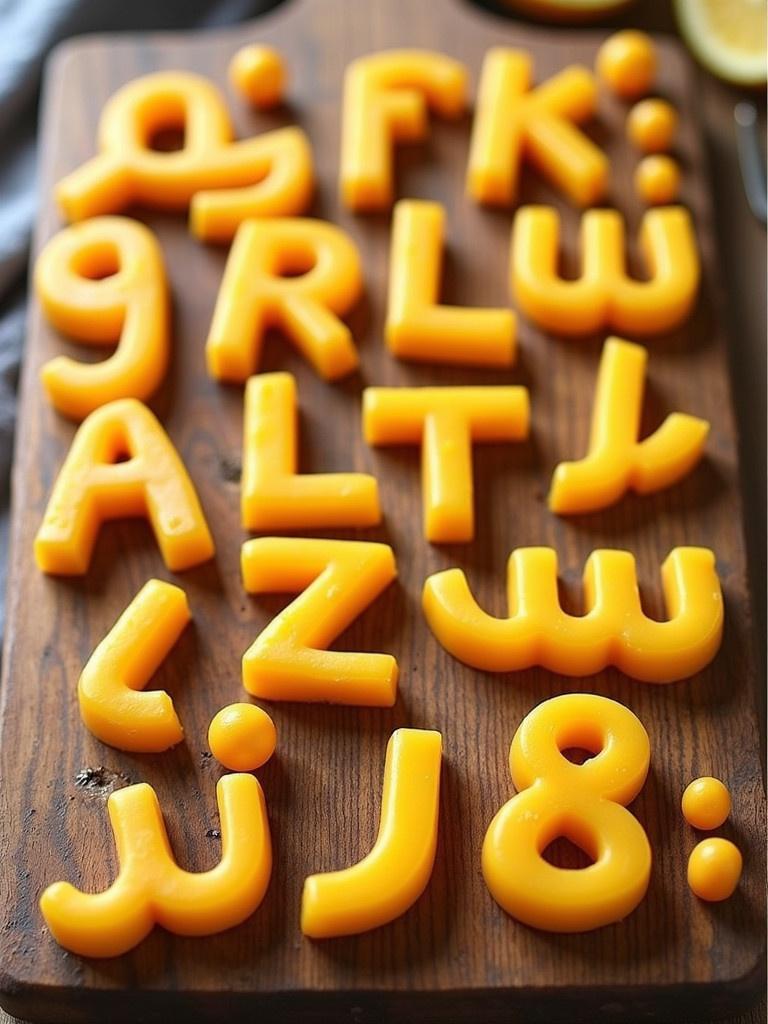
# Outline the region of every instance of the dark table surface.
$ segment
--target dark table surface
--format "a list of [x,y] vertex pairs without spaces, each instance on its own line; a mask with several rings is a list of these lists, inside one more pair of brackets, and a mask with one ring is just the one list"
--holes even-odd
[[[765,95],[748,94],[719,82],[703,70],[699,71],[701,111],[713,183],[717,190],[716,216],[727,300],[726,312],[731,343],[734,396],[740,437],[747,539],[755,615],[764,680],[765,676],[766,574],[766,231],[749,211],[741,181],[735,145],[733,111],[736,103],[747,97],[757,105],[764,134],[765,116]],[[674,20],[669,4],[647,0],[636,3],[624,12],[598,23],[607,28],[632,26],[654,31],[675,32]],[[766,1024],[765,999],[749,1013],[729,1020],[726,1024]],[[761,692],[763,740],[765,744],[765,688]],[[0,1010],[0,1024],[22,1024]]]

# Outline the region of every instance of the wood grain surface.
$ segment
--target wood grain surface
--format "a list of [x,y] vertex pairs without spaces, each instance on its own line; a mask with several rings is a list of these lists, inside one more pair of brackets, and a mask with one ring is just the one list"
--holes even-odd
[[[688,60],[673,41],[660,40],[660,88],[682,111],[679,151],[685,170],[684,192],[701,243],[705,278],[696,312],[684,329],[652,340],[645,430],[675,409],[705,416],[713,422],[707,460],[680,486],[649,498],[630,497],[599,515],[557,521],[543,501],[554,464],[584,452],[601,337],[576,342],[547,337],[521,319],[519,363],[508,374],[396,364],[381,344],[390,233],[388,217],[352,217],[336,205],[340,93],[342,69],[357,54],[398,45],[429,45],[466,61],[475,81],[487,46],[502,43],[531,49],[540,79],[576,59],[591,64],[603,33],[541,31],[495,19],[446,0],[429,3],[296,0],[253,25],[209,34],[92,38],[60,47],[49,69],[42,132],[42,203],[36,250],[61,226],[49,198],[52,183],[92,154],[99,110],[116,88],[141,73],[176,67],[198,70],[224,85],[227,60],[242,42],[261,39],[282,49],[293,75],[289,108],[270,116],[253,114],[230,96],[239,135],[294,121],[304,126],[314,145],[320,185],[313,213],[341,224],[360,246],[366,274],[366,298],[349,318],[362,355],[360,373],[337,385],[323,384],[283,339],[270,340],[261,369],[289,368],[299,380],[303,470],[368,469],[379,477],[386,523],[362,535],[394,545],[400,580],[340,638],[340,649],[392,651],[401,662],[401,695],[392,711],[274,704],[279,754],[261,771],[273,832],[276,870],[260,911],[238,929],[204,940],[179,939],[158,930],[130,955],[112,961],[85,961],[60,951],[43,926],[36,902],[44,885],[63,877],[91,890],[107,886],[116,868],[104,800],[112,786],[143,780],[156,787],[178,858],[189,869],[209,868],[220,856],[214,789],[220,770],[206,754],[206,726],[215,709],[241,697],[239,655],[285,600],[247,597],[240,586],[238,490],[243,391],[217,385],[204,374],[203,347],[226,253],[194,243],[180,218],[141,214],[164,245],[174,297],[174,362],[166,384],[152,403],[192,472],[218,545],[217,561],[175,578],[187,591],[195,620],[155,678],[173,694],[188,739],[173,752],[152,758],[123,754],[100,745],[80,724],[74,693],[78,674],[89,653],[147,577],[169,578],[145,523],[118,523],[103,529],[89,574],[81,580],[45,579],[32,566],[32,540],[74,429],[46,404],[36,376],[42,362],[69,347],[31,306],[14,481],[14,519],[0,742],[3,826],[10,842],[3,865],[2,1002],[9,1011],[33,1021],[158,1020],[172,1012],[191,1021],[246,1020],[257,1011],[286,1020],[664,1020],[722,1016],[749,1006],[761,990],[764,924],[764,806],[755,700],[756,670],[742,531],[737,459],[710,197]],[[648,897],[626,922],[584,936],[552,936],[517,925],[494,904],[481,879],[479,853],[486,826],[512,790],[507,770],[508,743],[526,711],[553,694],[579,690],[602,692],[629,705],[652,737],[652,773],[633,809],[650,836],[656,859]],[[705,544],[715,549],[726,598],[726,638],[716,662],[693,680],[663,688],[632,682],[613,670],[579,682],[536,670],[501,677],[478,673],[452,660],[434,641],[419,610],[419,594],[427,574],[455,564],[464,567],[483,606],[503,612],[504,564],[512,547],[548,543],[559,551],[565,607],[578,611],[583,561],[596,546],[626,547],[635,553],[647,610],[661,615],[659,565],[675,544]],[[392,729],[404,725],[440,728],[445,748],[439,850],[431,884],[417,905],[397,923],[356,938],[313,944],[297,928],[301,887],[307,873],[349,865],[367,851],[376,833],[385,745]],[[508,381],[531,387],[534,429],[529,444],[478,447],[475,453],[477,536],[472,545],[436,548],[421,540],[419,457],[414,448],[368,451],[360,434],[360,391],[365,384],[487,383]],[[469,125],[433,122],[429,141],[398,153],[398,194],[435,198],[447,205],[449,222],[444,297],[451,302],[494,306],[506,302],[510,214],[480,210],[462,196]],[[745,853],[745,873],[736,897],[721,905],[702,905],[687,891],[684,866],[697,836],[682,822],[678,797],[688,780],[704,772],[724,778],[733,790],[734,813],[720,833],[733,837]],[[635,160],[623,140],[624,106],[605,97],[593,134],[612,157],[614,203],[627,214],[633,243],[641,211],[628,183]],[[578,216],[532,174],[524,175],[523,199],[557,204],[564,218],[567,269],[574,270]],[[103,767],[98,786],[77,786],[82,769]]]

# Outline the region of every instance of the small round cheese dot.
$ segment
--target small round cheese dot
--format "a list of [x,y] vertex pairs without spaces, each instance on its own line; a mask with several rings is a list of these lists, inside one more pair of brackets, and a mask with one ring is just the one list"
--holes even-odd
[[687,822],[694,828],[705,830],[712,830],[722,825],[729,815],[731,807],[731,799],[727,787],[718,779],[711,777],[701,777],[690,783],[685,790],[682,799],[682,811]]
[[670,157],[663,155],[653,155],[642,158],[635,171],[634,180],[635,189],[640,198],[649,205],[662,205],[674,202],[677,198],[679,193],[681,175],[678,163]]
[[257,706],[245,703],[235,703],[221,709],[211,721],[208,732],[208,741],[211,752],[221,764],[233,771],[252,771],[264,764],[273,754],[276,744],[276,731],[273,721],[265,711]]
[[674,107],[663,99],[647,99],[639,102],[630,110],[627,121],[627,133],[630,140],[637,149],[649,153],[661,152],[670,148],[677,126],[678,117]]
[[656,51],[652,40],[647,34],[636,30],[625,30],[610,36],[599,49],[596,61],[596,69],[599,76],[617,95],[629,99],[637,98],[650,90],[655,76],[656,66]]
[[742,868],[742,857],[740,851],[732,842],[719,837],[705,839],[694,848],[689,858],[687,875],[690,888],[701,899],[713,902],[725,900],[732,895],[740,879]]
[[251,104],[260,109],[267,109],[275,106],[282,101],[287,76],[283,61],[279,53],[271,48],[259,45],[247,45],[238,50],[231,60],[229,66],[229,76],[232,86]]

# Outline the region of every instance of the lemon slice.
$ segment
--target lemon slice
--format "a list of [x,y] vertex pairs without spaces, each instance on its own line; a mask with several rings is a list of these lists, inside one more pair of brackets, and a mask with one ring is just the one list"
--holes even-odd
[[768,70],[768,56],[766,43],[768,0],[675,0],[676,15],[681,32],[692,52],[706,68],[718,76],[734,84],[755,86],[765,84]]
[[501,0],[507,6],[540,20],[578,23],[598,19],[627,6],[636,0]]

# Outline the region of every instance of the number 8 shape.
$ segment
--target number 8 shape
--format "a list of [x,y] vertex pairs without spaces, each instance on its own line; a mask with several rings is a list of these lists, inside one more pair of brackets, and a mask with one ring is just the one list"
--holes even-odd
[[[652,852],[644,829],[625,806],[637,796],[647,777],[650,755],[648,735],[638,718],[625,706],[599,695],[569,694],[545,701],[528,714],[514,735],[509,760],[512,779],[519,792],[498,811],[486,833],[482,854],[483,875],[493,897],[510,915],[530,926],[553,932],[587,931],[621,920],[639,905],[648,887]],[[590,867],[567,870],[548,863],[541,854],[558,837],[567,837],[594,860]],[[583,748],[595,754],[582,765],[573,763],[562,754],[568,748]]]

